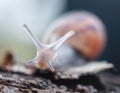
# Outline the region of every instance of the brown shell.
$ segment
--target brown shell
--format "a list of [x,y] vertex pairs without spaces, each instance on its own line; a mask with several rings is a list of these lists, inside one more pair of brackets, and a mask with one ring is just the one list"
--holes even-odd
[[66,43],[71,46],[76,50],[84,57],[89,60],[94,59],[101,53],[104,48],[106,41],[106,34],[103,23],[94,15],[88,12],[72,12],[67,14],[55,22],[54,23],[49,29],[48,33],[45,37],[48,43],[56,41],[56,39],[58,39],[64,35],[66,33],[71,30],[73,30],[77,33],[75,35],[68,39],[65,43]]

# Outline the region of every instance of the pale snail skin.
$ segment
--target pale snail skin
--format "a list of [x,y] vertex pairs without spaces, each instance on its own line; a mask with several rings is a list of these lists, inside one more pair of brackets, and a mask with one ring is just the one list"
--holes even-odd
[[30,60],[27,62],[28,64],[32,63],[36,63],[36,66],[39,68],[45,70],[43,69],[48,69],[48,67],[51,71],[55,71],[54,66],[53,68],[53,63],[57,56],[57,51],[59,48],[63,43],[64,42],[69,38],[74,35],[75,35],[75,32],[73,31],[71,31],[65,34],[65,35],[55,42],[51,44],[46,45],[41,43],[31,32],[27,26],[27,25],[24,24],[23,26],[25,29],[25,30],[27,33],[31,38],[36,47],[37,51],[36,57],[34,59]]

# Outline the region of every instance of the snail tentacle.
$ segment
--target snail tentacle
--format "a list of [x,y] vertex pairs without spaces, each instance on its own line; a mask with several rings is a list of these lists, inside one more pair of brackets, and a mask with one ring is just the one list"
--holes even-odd
[[36,62],[37,60],[37,58],[33,58],[35,59],[32,59],[26,62],[27,64],[31,64]]
[[50,60],[47,64],[47,65],[53,73],[55,70],[53,66],[51,61]]
[[45,46],[32,34],[30,30],[25,23],[23,26],[25,29],[25,30],[32,40],[35,45],[37,49],[37,50],[41,49],[41,47]]
[[75,34],[75,31],[69,31],[69,32],[65,34],[65,35],[55,42],[48,47],[52,48],[54,50],[56,50],[69,38]]

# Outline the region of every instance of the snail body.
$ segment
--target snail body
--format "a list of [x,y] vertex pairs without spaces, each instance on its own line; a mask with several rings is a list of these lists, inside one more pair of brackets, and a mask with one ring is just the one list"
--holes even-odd
[[[74,12],[76,13],[71,13],[64,16],[54,23],[53,24],[49,29],[48,27],[48,32],[45,36],[44,35],[46,44],[41,44],[43,43],[39,42],[37,38],[33,36],[31,32],[25,24],[24,27],[28,33],[28,34],[31,38],[37,49],[37,53],[35,58],[27,62],[30,63],[34,63],[36,62],[37,67],[41,69],[46,69],[50,68],[53,71],[55,71],[55,69],[59,63],[61,65],[61,69],[65,64],[81,63],[79,61],[78,63],[78,59],[80,60],[81,58],[82,62],[86,60],[92,60],[99,56],[102,51],[104,48],[106,41],[106,35],[104,27],[101,21],[94,15],[90,13],[86,12]],[[61,59],[59,60],[57,59]],[[62,59],[62,62],[61,60]]]

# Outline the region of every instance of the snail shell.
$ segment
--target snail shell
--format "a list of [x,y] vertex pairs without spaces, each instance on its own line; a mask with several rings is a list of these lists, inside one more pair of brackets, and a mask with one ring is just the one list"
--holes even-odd
[[88,60],[92,60],[96,58],[100,55],[104,48],[106,43],[106,33],[105,28],[103,24],[99,18],[93,14],[89,12],[82,11],[80,12],[72,12],[65,15],[58,20],[53,23],[48,30],[48,31],[47,35],[44,36],[45,42],[50,43],[54,42],[60,38],[65,34],[70,31],[73,30],[77,33],[76,34],[68,39],[65,43],[69,46],[73,48],[75,50],[83,57]]

